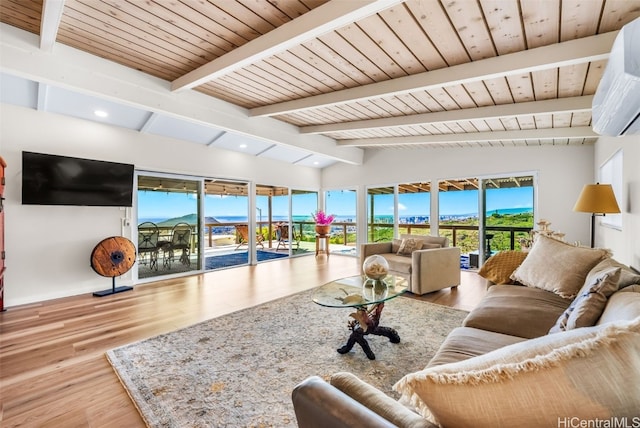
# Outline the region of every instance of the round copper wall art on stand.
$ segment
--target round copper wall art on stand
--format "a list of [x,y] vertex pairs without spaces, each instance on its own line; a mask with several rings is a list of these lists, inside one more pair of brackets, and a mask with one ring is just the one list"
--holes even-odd
[[94,296],[100,297],[126,291],[134,289],[128,286],[115,287],[115,278],[124,274],[129,271],[135,262],[136,258],[136,250],[135,246],[131,241],[123,237],[115,236],[104,239],[96,245],[91,254],[91,265],[95,272],[102,276],[112,278],[112,288],[105,290],[93,293]]

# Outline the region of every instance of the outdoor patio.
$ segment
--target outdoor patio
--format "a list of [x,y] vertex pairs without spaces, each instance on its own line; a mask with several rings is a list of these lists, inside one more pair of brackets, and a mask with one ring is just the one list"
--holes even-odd
[[[238,246],[233,235],[213,235],[211,241],[213,245],[208,247],[209,240],[205,239],[205,246],[204,250],[205,258],[203,271],[236,267],[248,263],[248,245]],[[149,256],[138,260],[138,278],[147,278],[199,270],[198,265],[198,256],[196,252],[190,253],[190,265],[181,264],[179,256],[169,263],[164,263],[162,251],[158,256],[157,270],[149,268]],[[263,244],[265,248],[257,247],[257,259],[258,263],[289,257],[289,250],[281,248],[277,250],[277,241],[270,242],[266,239]],[[300,241],[296,248],[295,244],[291,253],[292,257],[315,255],[315,242],[307,241]],[[330,244],[330,254],[356,255],[355,245],[348,245]]]

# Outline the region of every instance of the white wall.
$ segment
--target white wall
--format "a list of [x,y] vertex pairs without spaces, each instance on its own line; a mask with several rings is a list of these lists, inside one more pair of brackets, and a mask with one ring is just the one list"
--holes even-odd
[[[110,279],[98,276],[90,267],[90,254],[95,244],[106,237],[116,235],[130,236],[131,230],[120,227],[124,212],[117,208],[34,206],[21,206],[21,151],[25,150],[130,163],[140,169],[247,180],[259,183],[310,189],[358,188],[363,191],[366,185],[384,185],[405,182],[537,172],[539,181],[536,217],[551,220],[553,230],[565,232],[568,241],[589,242],[590,215],[571,211],[583,184],[596,182],[598,166],[620,147],[624,149],[624,179],[626,195],[622,232],[599,227],[596,234],[597,244],[613,249],[615,257],[625,263],[640,266],[640,250],[638,242],[640,235],[640,145],[637,138],[603,139],[594,146],[408,149],[368,151],[363,166],[338,164],[321,171],[174,140],[3,104],[0,108],[0,153],[8,164],[5,209],[5,229],[7,250],[5,284],[5,307],[110,288]],[[132,282],[129,274],[117,280],[122,285]]]
[[[91,252],[97,243],[109,236],[120,235],[131,237],[131,228],[121,228],[121,219],[126,213],[119,208],[101,207],[34,206],[21,204],[21,154],[22,150],[135,164],[138,169],[214,177],[241,179],[263,184],[294,187],[300,189],[319,189],[321,172],[316,169],[296,166],[276,161],[174,140],[103,125],[96,123],[4,104],[0,104],[0,153],[7,163],[5,214],[6,264],[4,302],[6,307],[111,288],[111,279],[98,276],[90,266]],[[131,272],[117,279],[117,285],[128,285],[131,281]]]
[[600,137],[595,147],[594,174],[597,178],[598,171],[601,165],[621,148],[623,152],[623,191],[622,200],[618,200],[622,215],[622,230],[600,225],[597,219],[596,224],[596,245],[611,249],[616,259],[621,262],[633,266],[640,270],[640,136],[628,136],[626,137]]
[[586,214],[572,212],[573,207],[583,185],[593,181],[594,146],[535,146],[529,147],[401,149],[371,151],[366,154],[363,166],[337,164],[323,170],[323,187],[329,189],[358,186],[391,184],[470,177],[538,172],[538,186],[536,218],[550,220],[552,230],[564,232],[568,242],[580,241],[588,244],[590,237],[590,217]]

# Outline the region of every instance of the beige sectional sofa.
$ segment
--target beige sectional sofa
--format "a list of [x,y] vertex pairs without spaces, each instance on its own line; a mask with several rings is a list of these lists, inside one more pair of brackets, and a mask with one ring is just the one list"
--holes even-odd
[[517,426],[522,427],[569,426],[576,423],[587,424],[601,420],[640,424],[640,274],[610,258],[606,251],[576,247],[547,238],[539,238],[525,260],[509,274],[510,284],[491,285],[479,306],[469,313],[462,326],[453,330],[423,370],[407,374],[394,385],[401,399],[395,400],[349,373],[335,373],[328,383],[317,377],[310,377],[298,385],[291,395],[300,427],[434,427],[439,426],[484,427]]
[[372,255],[377,254],[385,258],[389,265],[390,273],[407,278],[410,292],[420,295],[450,287],[457,287],[460,283],[460,249],[456,247],[450,247],[448,238],[422,235],[412,235],[406,234],[390,242],[368,243],[362,244],[360,253],[361,261]]

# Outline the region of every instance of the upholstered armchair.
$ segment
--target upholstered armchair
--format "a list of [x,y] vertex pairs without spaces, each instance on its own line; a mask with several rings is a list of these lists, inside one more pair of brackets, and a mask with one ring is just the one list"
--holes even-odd
[[[371,255],[378,254],[385,258],[389,265],[389,273],[405,277],[409,283],[409,292],[420,295],[450,287],[457,287],[460,283],[460,249],[456,247],[450,247],[448,238],[442,237],[419,235],[401,235],[401,239],[395,239],[391,242],[368,243],[362,244],[360,254],[361,262]],[[415,245],[418,240],[422,243],[419,250]]]

